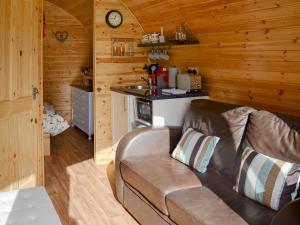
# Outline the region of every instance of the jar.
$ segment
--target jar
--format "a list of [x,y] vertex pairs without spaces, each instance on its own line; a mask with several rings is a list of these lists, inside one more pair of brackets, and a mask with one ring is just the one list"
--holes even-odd
[[176,27],[175,38],[177,41],[185,41],[187,38],[185,26],[183,24],[181,25]]

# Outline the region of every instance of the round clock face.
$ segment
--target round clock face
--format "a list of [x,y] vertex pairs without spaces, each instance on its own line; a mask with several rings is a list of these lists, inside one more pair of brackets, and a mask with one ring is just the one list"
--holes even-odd
[[119,11],[113,10],[111,10],[111,11],[107,13],[106,17],[106,21],[109,26],[113,28],[117,28],[117,27],[121,26],[121,25],[123,21],[122,15]]

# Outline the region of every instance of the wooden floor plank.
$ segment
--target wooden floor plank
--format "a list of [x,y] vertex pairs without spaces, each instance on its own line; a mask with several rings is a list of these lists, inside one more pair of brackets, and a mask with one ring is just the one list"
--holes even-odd
[[94,163],[93,158],[93,143],[87,140],[87,136],[75,128],[70,128],[62,134],[51,138],[51,156],[45,157],[45,181],[47,191],[59,215],[63,225],[136,225],[138,224],[126,211],[118,202],[115,198],[114,175],[114,169],[113,154],[109,154],[108,163],[99,166]]

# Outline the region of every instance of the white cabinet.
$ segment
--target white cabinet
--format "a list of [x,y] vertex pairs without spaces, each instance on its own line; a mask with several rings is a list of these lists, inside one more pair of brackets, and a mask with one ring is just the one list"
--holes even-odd
[[[118,144],[122,137],[133,129],[146,126],[144,122],[138,118],[136,111],[137,103],[136,105],[136,100],[138,97],[128,94],[111,91],[111,110],[112,120],[112,147],[115,151]],[[195,97],[179,98],[156,100],[152,100],[152,126],[158,127],[163,126],[182,126],[184,117],[190,106],[191,101],[197,99],[208,99],[208,96],[201,96],[199,97]]]
[[133,106],[133,102],[135,97],[130,95],[118,93],[116,92],[112,92],[111,97],[111,102],[112,128],[112,145],[114,150],[115,150],[121,138],[130,131],[132,130],[132,123],[134,119]]
[[93,92],[89,88],[78,86],[72,86],[72,126],[76,126],[87,134],[90,141],[93,133],[94,120],[93,119]]
[[163,126],[182,126],[183,124],[185,115],[189,109],[192,100],[201,99],[208,99],[208,95],[203,97],[196,97],[178,98],[170,99],[156,100],[152,101],[152,125],[156,127]]

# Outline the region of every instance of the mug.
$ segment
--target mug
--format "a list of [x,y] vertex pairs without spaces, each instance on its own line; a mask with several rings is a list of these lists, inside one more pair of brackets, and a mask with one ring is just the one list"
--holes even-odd
[[153,33],[153,35],[152,33],[150,37],[151,43],[153,43],[155,44],[159,42],[159,34]]
[[149,34],[145,34],[147,35],[143,35],[141,39],[141,41],[143,44],[147,44],[151,43],[151,42],[150,38],[151,40],[151,35]]

